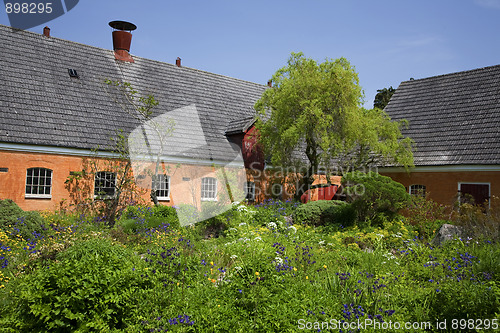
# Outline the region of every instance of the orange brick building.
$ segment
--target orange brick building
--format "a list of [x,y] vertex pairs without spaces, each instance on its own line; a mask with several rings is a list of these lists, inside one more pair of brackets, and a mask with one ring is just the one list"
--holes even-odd
[[[130,35],[135,26],[123,22],[115,23],[113,36],[121,39],[114,43],[114,50],[101,49],[51,37],[47,28],[43,35],[0,26],[0,46],[2,50],[2,70],[0,79],[0,199],[12,199],[26,210],[54,210],[71,197],[66,185],[69,176],[84,169],[84,161],[92,158],[103,161],[115,158],[112,139],[122,135],[127,138],[133,160],[133,172],[138,184],[144,189],[142,199],[148,202],[153,181],[149,171],[157,156],[161,157],[162,172],[158,176],[157,196],[162,204],[175,205],[186,203],[199,207],[202,202],[239,201],[243,199],[260,200],[270,197],[289,198],[287,185],[271,171],[265,169],[265,162],[256,140],[254,104],[268,86],[235,79],[182,66],[180,58],[170,64],[132,56],[130,50]],[[405,82],[400,85],[385,110],[395,120],[408,119],[409,127],[402,133],[415,140],[415,167],[408,172],[397,168],[379,168],[381,172],[404,184],[411,194],[425,193],[438,202],[451,205],[459,194],[471,194],[478,202],[500,195],[500,79],[500,65],[476,70]],[[106,84],[110,81],[127,82],[143,96],[151,93],[159,103],[149,118],[143,120],[118,87]],[[89,185],[90,195],[113,195],[116,176],[108,169],[95,170],[95,178]],[[311,193],[312,200],[319,194]],[[142,165],[149,161],[149,168]],[[93,152],[98,147],[99,155]]]
[[[245,199],[246,192],[251,200],[259,179],[247,180],[242,148],[246,146],[243,137],[236,138],[225,132],[231,129],[243,133],[248,130],[234,125],[254,115],[253,105],[268,86],[244,81],[182,66],[179,58],[174,65],[133,56],[129,53],[131,32],[136,27],[126,22],[113,22],[114,50],[102,49],[54,38],[46,28],[43,35],[0,26],[0,46],[2,50],[2,72],[0,79],[0,199],[11,199],[27,210],[52,210],[71,198],[66,185],[69,176],[84,169],[84,160],[106,161],[117,157],[112,139],[121,135],[126,139],[133,165],[132,173],[143,192],[142,198],[149,203],[153,177],[149,172],[157,159],[161,160],[161,171],[158,177],[157,197],[162,204],[173,205],[184,203],[199,207],[202,202],[239,201]],[[158,102],[151,116],[142,118],[123,90],[108,82],[128,82],[140,95],[152,94]],[[94,180],[89,185],[89,195],[102,196],[113,195],[118,175],[107,167],[94,170]],[[247,148],[245,158],[257,160]]]
[[380,172],[405,185],[411,194],[424,193],[439,203],[450,205],[468,195],[472,196],[476,203],[482,203],[494,196],[500,197],[500,65],[477,69],[416,80],[402,82],[391,99],[385,110],[393,120],[407,119],[409,127],[402,132],[415,141],[414,161],[415,167],[408,172],[399,168],[380,168]]

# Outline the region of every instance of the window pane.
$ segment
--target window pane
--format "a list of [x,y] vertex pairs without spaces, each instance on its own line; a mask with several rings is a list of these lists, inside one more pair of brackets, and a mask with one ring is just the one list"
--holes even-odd
[[52,170],[43,168],[31,168],[27,170],[25,194],[32,195],[51,195],[52,174]]

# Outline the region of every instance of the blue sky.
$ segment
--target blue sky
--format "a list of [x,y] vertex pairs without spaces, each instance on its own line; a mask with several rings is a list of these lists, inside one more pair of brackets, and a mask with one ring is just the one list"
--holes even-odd
[[[51,36],[108,49],[112,49],[110,20],[123,20],[132,22],[139,27],[133,34],[131,54],[170,63],[181,56],[183,66],[190,67],[254,82],[265,84],[277,69],[285,65],[290,53],[302,51],[307,57],[320,61],[330,58],[346,57],[355,67],[365,94],[365,107],[372,107],[376,90],[391,86],[396,87],[403,81],[500,64],[500,0],[318,0],[251,0],[156,1],[108,0],[80,0],[79,4],[66,14],[47,23],[29,30],[40,33],[45,25],[51,27]],[[0,24],[10,25],[4,8],[0,13]]]

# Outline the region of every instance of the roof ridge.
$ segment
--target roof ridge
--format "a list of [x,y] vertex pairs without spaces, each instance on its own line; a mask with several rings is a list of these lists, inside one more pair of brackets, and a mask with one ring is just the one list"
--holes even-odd
[[402,81],[402,83],[410,82],[421,81],[429,80],[438,78],[450,76],[462,74],[476,72],[494,68],[496,67],[500,67],[500,64],[496,64],[498,65],[494,65],[486,66],[478,68],[466,70],[454,72],[443,74],[436,75],[428,77],[417,79],[413,79]]
[[[217,76],[221,78],[225,78],[242,82],[247,83],[265,88],[267,87],[267,84],[262,84],[229,76],[204,70],[193,68],[186,66],[181,66],[180,68],[198,72],[211,75]],[[53,36],[52,34],[49,38],[73,44],[80,45],[86,47],[90,47],[98,50],[112,52],[114,50],[86,44]],[[3,28],[7,30],[11,29],[15,31],[33,35],[33,37],[43,37],[43,35],[32,31],[11,27],[6,25],[0,24],[0,28]],[[177,65],[159,60],[142,57],[131,53],[131,55],[137,59],[139,59],[158,63],[174,67],[178,67]]]

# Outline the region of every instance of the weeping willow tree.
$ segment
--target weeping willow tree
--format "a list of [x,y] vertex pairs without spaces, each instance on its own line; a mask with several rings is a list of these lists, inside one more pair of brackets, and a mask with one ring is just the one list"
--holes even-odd
[[255,106],[258,113],[257,127],[259,131],[260,142],[273,167],[293,169],[296,179],[295,196],[298,200],[314,181],[314,176],[321,170],[329,175],[338,174],[348,171],[376,164],[409,166],[413,165],[412,142],[410,138],[403,138],[401,131],[404,121],[398,122],[391,121],[388,115],[379,109],[368,110],[363,108],[363,94],[356,71],[345,58],[329,59],[321,63],[305,57],[302,53],[292,53],[286,65],[275,73],[272,79],[273,87],[266,90]]

